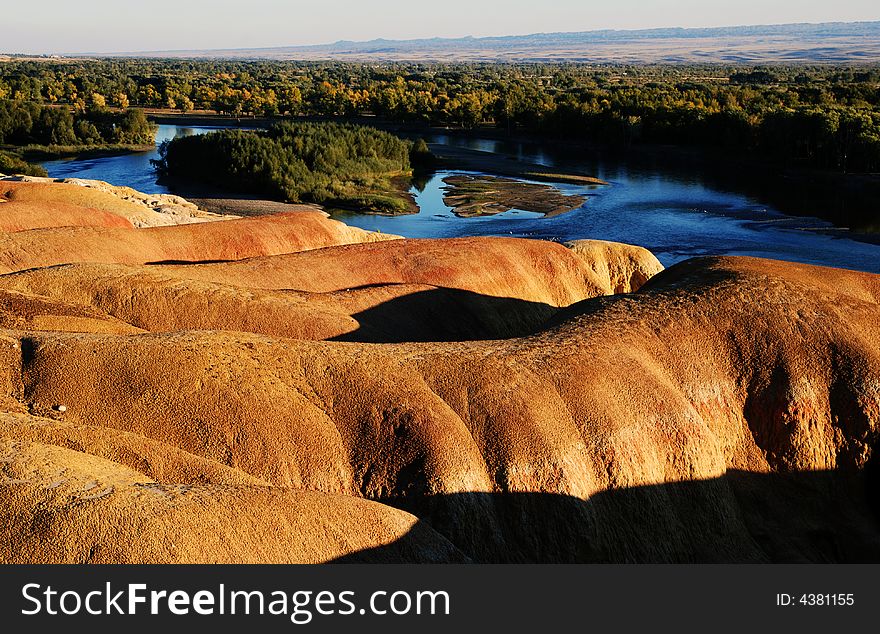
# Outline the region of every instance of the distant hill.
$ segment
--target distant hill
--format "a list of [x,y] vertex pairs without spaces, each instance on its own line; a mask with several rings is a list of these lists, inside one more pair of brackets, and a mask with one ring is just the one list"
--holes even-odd
[[327,45],[240,49],[158,51],[147,53],[123,53],[119,56],[301,60],[529,62],[654,63],[724,63],[747,64],[799,63],[880,63],[880,21],[850,23],[792,24],[707,28],[668,28],[641,30],[606,30],[475,38],[396,40],[380,39],[362,42],[340,41]]

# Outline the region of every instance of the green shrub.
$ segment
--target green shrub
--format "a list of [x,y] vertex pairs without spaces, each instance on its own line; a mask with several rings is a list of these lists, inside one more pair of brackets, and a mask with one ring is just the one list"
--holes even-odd
[[44,177],[48,175],[45,169],[41,166],[29,163],[17,156],[9,153],[0,151],[0,174],[11,175],[19,175],[40,176]]

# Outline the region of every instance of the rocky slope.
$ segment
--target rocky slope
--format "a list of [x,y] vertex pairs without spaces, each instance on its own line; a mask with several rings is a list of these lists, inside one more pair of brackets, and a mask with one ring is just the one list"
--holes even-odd
[[[569,250],[552,242],[504,238],[457,238],[436,240],[406,240],[385,244],[355,244],[341,248],[292,253],[276,258],[257,258],[231,263],[166,268],[169,274],[208,281],[222,281],[243,286],[266,288],[290,288],[315,292],[324,292],[378,285],[405,284],[432,284],[499,297],[516,297],[563,307],[586,297],[636,290],[644,281],[661,270],[662,266],[650,252],[641,247],[604,242],[604,251],[584,249],[583,241],[571,242]],[[631,271],[632,284],[610,279],[608,270]]]
[[169,262],[197,262],[240,259],[363,241],[387,240],[397,237],[363,231],[329,219],[320,212],[294,212],[292,213],[216,222],[156,227],[136,230],[95,227],[59,227],[0,234],[0,272],[9,272],[66,263],[89,262],[135,264]]
[[[655,259],[638,248],[590,242],[565,246],[518,240],[393,241],[293,252],[299,243],[289,236],[285,253],[213,264],[133,265],[123,251],[102,251],[105,262],[41,268],[30,246],[3,260],[13,272],[0,276],[0,327],[0,494],[4,498],[0,556],[3,561],[725,561],[872,561],[880,559],[877,516],[880,485],[874,455],[880,415],[880,276],[749,258],[697,258],[660,272]],[[462,295],[479,299],[467,329],[443,331],[440,324],[460,317],[462,304],[439,301]],[[218,246],[212,233],[171,242],[190,259]],[[371,323],[373,343],[314,340],[351,337]],[[531,318],[528,334],[508,336]],[[470,341],[482,328],[496,339]],[[542,306],[541,323],[524,306]],[[3,235],[48,235],[55,229]],[[400,302],[412,294],[424,303]]]
[[[154,482],[144,474],[115,462],[63,446],[69,442],[63,431],[49,443],[22,439],[36,428],[38,436],[51,421],[4,415],[0,452],[4,481],[0,486],[0,502],[4,511],[4,526],[0,533],[0,549],[4,563],[167,563],[210,562],[239,563],[319,563],[330,557],[361,553],[360,562],[410,561],[467,561],[453,545],[410,514],[359,498],[277,488],[242,481],[243,477],[213,477],[233,483],[194,483],[191,479],[184,485],[165,485]],[[191,478],[194,474],[192,456],[181,460]],[[101,443],[89,434],[87,441],[92,447]],[[110,438],[119,445],[118,435]]]
[[[499,338],[533,332],[565,306],[591,297],[633,290],[662,268],[648,251],[626,245],[607,244],[604,250],[593,252],[570,250],[556,244],[516,239],[471,238],[454,240],[402,240],[337,247],[253,259],[206,264],[139,266],[80,264],[30,269],[0,277],[0,287],[20,297],[34,297],[44,311],[47,300],[124,322],[137,329],[159,332],[191,329],[244,331],[303,339],[343,339],[363,341],[415,341]],[[95,326],[107,331],[103,321]]]
[[124,217],[97,209],[85,209],[79,206],[60,202],[48,204],[36,201],[23,201],[0,198],[0,203],[3,207],[0,217],[0,231],[6,233],[61,226],[85,226],[115,228],[132,228],[132,224]]
[[[115,186],[101,181],[78,179],[57,179],[34,177],[4,177],[0,176],[0,200],[22,203],[26,202],[39,204],[48,212],[62,205],[82,207],[87,212],[101,211],[125,219],[129,225],[137,227],[163,226],[232,219],[228,216],[223,216],[202,211],[195,205],[178,196],[163,194],[144,194],[128,187]],[[39,226],[66,226],[66,223],[56,221],[54,225]]]

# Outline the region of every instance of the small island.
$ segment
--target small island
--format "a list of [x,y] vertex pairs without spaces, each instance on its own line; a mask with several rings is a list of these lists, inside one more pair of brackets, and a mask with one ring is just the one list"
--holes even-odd
[[561,214],[578,208],[586,202],[586,195],[567,195],[549,185],[528,182],[507,178],[485,175],[456,175],[442,179],[447,186],[447,192],[444,196],[444,203],[454,209],[453,213],[461,218],[487,216],[515,209],[540,213],[549,216]]
[[371,127],[341,123],[285,122],[275,124],[266,130],[250,131],[227,129],[206,134],[174,139],[160,146],[160,159],[154,163],[161,176],[176,187],[209,185],[225,191],[257,196],[285,203],[310,203],[332,208],[372,213],[395,214],[416,213],[418,209],[409,191],[413,161],[418,161],[419,145]]

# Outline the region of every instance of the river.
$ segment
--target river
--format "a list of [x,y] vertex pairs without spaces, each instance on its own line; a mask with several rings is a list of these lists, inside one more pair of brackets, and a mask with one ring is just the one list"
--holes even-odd
[[[786,215],[751,188],[723,184],[699,170],[689,171],[655,162],[629,162],[593,156],[571,156],[540,145],[512,144],[494,140],[436,135],[429,142],[460,144],[479,150],[512,152],[526,160],[552,166],[561,161],[579,166],[584,172],[607,181],[610,185],[591,188],[556,183],[556,187],[565,192],[587,194],[587,202],[577,210],[547,219],[537,214],[514,210],[496,216],[464,219],[456,217],[443,202],[443,178],[453,172],[440,172],[412,189],[421,211],[415,215],[391,217],[348,213],[336,215],[350,225],[414,238],[501,235],[564,241],[587,238],[610,240],[640,245],[652,250],[665,266],[693,256],[717,254],[750,255],[880,273],[880,245],[854,240],[824,221],[812,217]],[[89,159],[49,161],[43,164],[52,177],[95,179],[126,186],[148,193],[167,193],[169,189],[157,183],[149,161],[158,156],[157,151]],[[162,125],[157,131],[157,144],[174,136],[204,133],[216,128]]]

